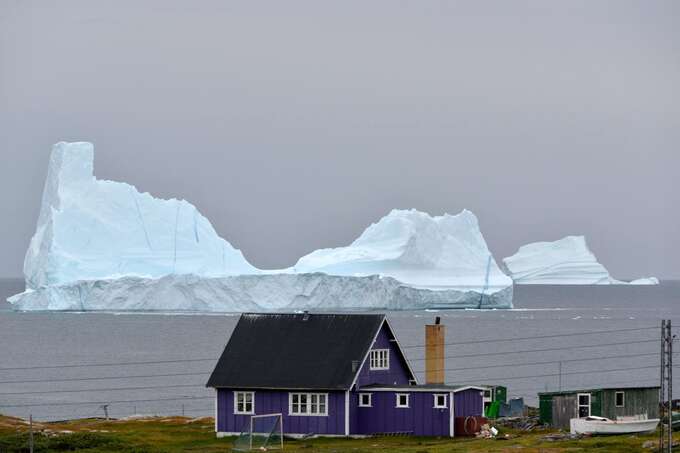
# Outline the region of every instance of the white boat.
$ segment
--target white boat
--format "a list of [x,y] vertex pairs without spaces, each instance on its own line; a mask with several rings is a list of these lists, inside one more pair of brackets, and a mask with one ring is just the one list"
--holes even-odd
[[573,434],[627,434],[649,432],[655,430],[660,420],[658,418],[654,419],[649,419],[645,416],[625,417],[615,420],[596,416],[590,416],[582,418],[574,418],[570,420],[570,432]]

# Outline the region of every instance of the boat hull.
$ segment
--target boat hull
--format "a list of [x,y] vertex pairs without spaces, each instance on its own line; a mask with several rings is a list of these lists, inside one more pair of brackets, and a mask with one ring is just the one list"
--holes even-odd
[[630,421],[596,420],[588,420],[584,418],[575,418],[570,420],[570,430],[572,434],[596,434],[605,435],[626,434],[650,432],[655,430],[659,422],[659,419],[634,420]]

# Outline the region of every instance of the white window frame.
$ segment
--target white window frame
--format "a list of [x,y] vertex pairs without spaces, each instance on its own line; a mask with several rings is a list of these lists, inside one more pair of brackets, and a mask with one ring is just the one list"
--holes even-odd
[[[448,407],[447,403],[448,397],[447,399],[448,395],[446,394],[434,394],[433,397],[434,399],[433,404],[433,408],[438,409],[444,409]],[[439,398],[443,398],[443,403],[442,405],[438,404],[438,400]]]
[[[255,392],[251,391],[233,391],[233,413],[237,415],[255,415]],[[251,401],[251,411],[246,410],[246,406],[247,402],[246,399],[247,395],[250,395]],[[243,404],[243,410],[239,410],[239,396],[242,395],[243,397],[242,406]]]
[[[372,394],[370,393],[359,393],[359,398],[358,407],[372,407]],[[364,404],[364,397],[368,397],[368,401],[367,404]]]
[[[288,414],[291,416],[328,416],[328,405],[329,401],[328,397],[328,393],[318,393],[296,392],[289,392],[289,409]],[[298,403],[296,403],[297,409],[298,412],[294,412],[294,406],[293,401],[296,395],[298,398]],[[323,412],[319,412],[319,406],[321,406],[321,398],[323,398],[323,405],[324,409]],[[305,408],[305,412],[300,412],[303,404]],[[305,402],[300,401],[304,395]],[[316,413],[311,411],[316,408]]]
[[578,393],[577,396],[577,417],[580,417],[580,408],[586,406],[580,404],[580,397],[583,396],[587,396],[588,398],[588,412],[587,416],[591,416],[591,409],[592,403],[591,394],[589,393]]
[[[625,392],[623,391],[616,391],[615,394],[615,407],[621,407],[621,408],[625,407]],[[617,404],[617,397],[620,393],[622,397],[622,403],[621,405]]]
[[[407,393],[398,393],[396,394],[396,398],[395,407],[398,408],[409,408],[410,406],[410,395]],[[406,399],[406,403],[407,404],[403,405],[400,403],[400,397],[405,395]]]
[[370,352],[370,370],[389,370],[389,365],[390,359],[389,349],[372,349]]

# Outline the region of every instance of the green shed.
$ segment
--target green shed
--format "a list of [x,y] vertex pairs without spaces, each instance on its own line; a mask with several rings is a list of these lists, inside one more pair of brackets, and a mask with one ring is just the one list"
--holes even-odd
[[618,387],[550,392],[539,393],[539,414],[541,422],[561,429],[569,429],[570,419],[584,417],[592,415],[609,418],[614,420],[618,417],[641,415],[645,415],[649,418],[659,418],[659,386],[655,387]]

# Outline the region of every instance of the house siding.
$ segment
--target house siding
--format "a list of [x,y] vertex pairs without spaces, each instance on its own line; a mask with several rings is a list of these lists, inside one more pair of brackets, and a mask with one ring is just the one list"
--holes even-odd
[[468,389],[454,393],[454,413],[455,417],[478,416],[483,416],[483,391],[476,389]]
[[[315,393],[328,393],[328,416],[305,416],[289,415],[289,391],[271,390],[227,389],[220,388],[217,391],[217,407],[218,421],[217,428],[218,432],[225,432],[229,433],[240,432],[250,423],[250,415],[240,415],[234,414],[234,391],[255,391],[255,415],[279,413],[283,414],[283,429],[285,434],[312,434],[345,435],[345,392],[333,391],[326,392],[320,391]],[[303,392],[296,389],[294,392]]]
[[[351,419],[352,434],[359,434],[366,435],[382,433],[406,433],[418,436],[450,436],[450,406],[447,392],[447,408],[434,409],[434,392],[402,392],[382,391],[380,392],[372,392],[372,407],[358,407],[358,393],[351,392],[350,410],[356,414]],[[409,408],[396,408],[396,393],[405,393],[409,395]]]
[[410,380],[410,373],[407,365],[397,347],[396,341],[390,341],[395,338],[390,331],[387,323],[383,323],[381,328],[371,349],[389,349],[389,370],[370,370],[370,352],[362,367],[356,381],[356,385],[359,389],[360,387],[372,384],[391,385],[408,385]]

